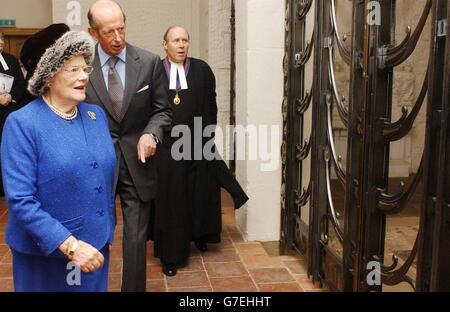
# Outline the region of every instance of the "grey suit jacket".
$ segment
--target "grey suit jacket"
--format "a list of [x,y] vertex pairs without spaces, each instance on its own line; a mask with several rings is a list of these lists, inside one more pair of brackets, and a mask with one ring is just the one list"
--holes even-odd
[[[99,105],[105,110],[108,116],[110,131],[116,150],[117,160],[124,158],[141,201],[148,201],[155,197],[156,189],[156,173],[154,161],[148,158],[145,165],[138,161],[137,150],[137,144],[140,137],[145,133],[154,133],[161,141],[163,137],[163,132],[170,127],[172,120],[172,110],[169,103],[163,68],[158,56],[142,49],[126,44],[126,79],[124,92],[123,115],[121,120],[116,119],[110,98],[104,80],[100,64],[97,46],[95,58],[93,63],[94,71],[91,76],[87,89],[87,95],[86,102]],[[117,170],[116,179],[118,175]]]

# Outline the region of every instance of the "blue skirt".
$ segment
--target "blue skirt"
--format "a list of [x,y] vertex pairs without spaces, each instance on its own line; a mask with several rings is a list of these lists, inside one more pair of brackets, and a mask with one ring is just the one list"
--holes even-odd
[[95,271],[89,273],[85,273],[65,258],[38,256],[25,254],[12,250],[12,254],[14,287],[16,292],[106,292],[108,288],[109,250],[108,244],[100,250],[105,259],[103,267]]

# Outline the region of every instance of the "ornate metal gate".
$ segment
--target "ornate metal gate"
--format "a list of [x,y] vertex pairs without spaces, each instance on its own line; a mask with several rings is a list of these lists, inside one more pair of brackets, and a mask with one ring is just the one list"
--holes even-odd
[[[402,0],[286,0],[286,51],[284,65],[285,78],[284,121],[282,219],[282,243],[287,248],[293,248],[307,257],[309,275],[317,282],[324,283],[333,290],[350,291],[382,291],[384,287],[407,283],[411,290],[424,291],[450,290],[450,152],[449,102],[450,76],[450,52],[449,29],[450,5],[448,0],[407,0],[408,5],[420,6],[422,12],[414,27],[407,27],[405,38],[399,43],[395,42]],[[424,138],[416,166],[408,182],[393,187],[396,144],[408,147],[413,132]],[[404,100],[405,96],[393,99],[416,66],[410,59],[413,53],[422,53],[414,60],[429,59],[424,71],[421,87],[407,89],[417,91],[410,112],[405,105],[399,111],[397,102]],[[416,215],[408,214],[405,220],[417,220],[417,227],[410,225],[409,240],[402,245],[410,244],[405,255],[387,246],[397,239],[389,228],[394,224],[401,224],[403,216],[415,205],[419,207]],[[429,51],[417,51],[419,41],[429,36]],[[348,20],[347,35],[340,31],[343,18]],[[423,131],[417,125],[423,114]],[[417,193],[422,193],[422,199],[417,199]]]

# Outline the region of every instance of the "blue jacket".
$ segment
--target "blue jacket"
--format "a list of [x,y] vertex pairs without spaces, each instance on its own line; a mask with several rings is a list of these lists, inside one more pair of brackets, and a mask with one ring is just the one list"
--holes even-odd
[[92,245],[98,249],[113,241],[115,220],[113,184],[116,158],[105,114],[98,106],[82,103],[78,104],[78,117],[72,121],[64,120],[51,111],[41,97],[9,116],[4,126],[1,149],[1,158],[4,188],[8,209],[8,221],[6,233],[6,241],[12,249],[25,254],[52,256],[62,256],[56,248],[71,235]]

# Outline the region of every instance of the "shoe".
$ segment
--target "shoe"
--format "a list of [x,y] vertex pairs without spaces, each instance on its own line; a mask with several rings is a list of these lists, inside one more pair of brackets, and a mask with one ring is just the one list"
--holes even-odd
[[207,251],[207,244],[203,242],[195,241],[195,245],[199,251],[203,252]]
[[163,263],[163,269],[162,269],[164,274],[171,277],[176,275],[177,273],[177,267],[173,264],[169,264],[165,263],[164,265]]

